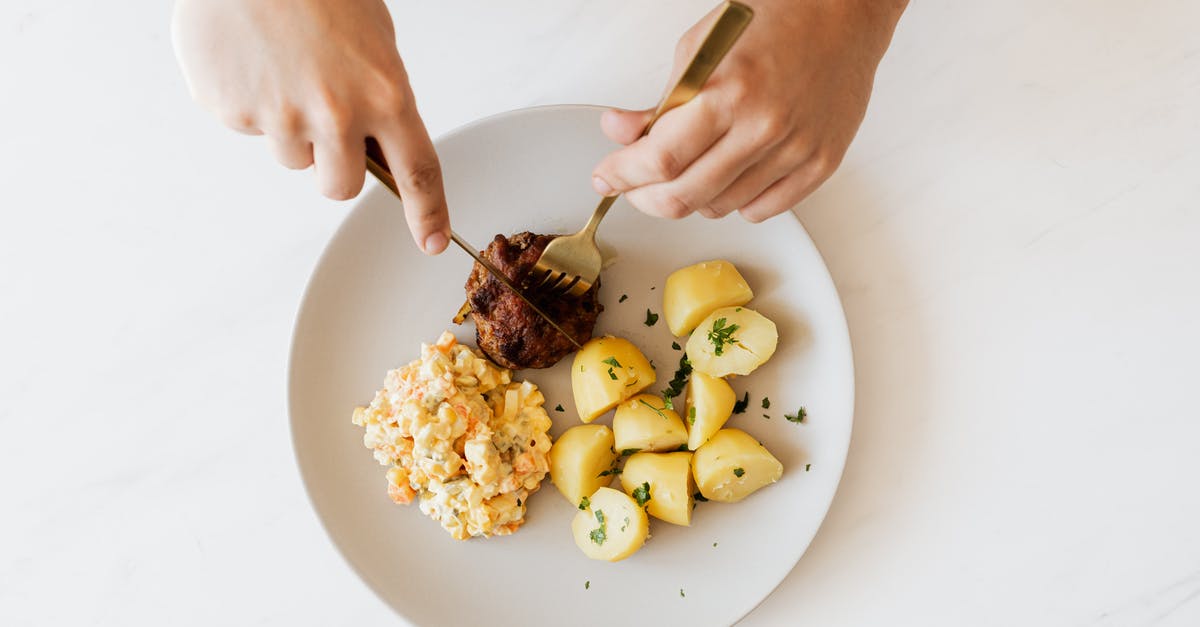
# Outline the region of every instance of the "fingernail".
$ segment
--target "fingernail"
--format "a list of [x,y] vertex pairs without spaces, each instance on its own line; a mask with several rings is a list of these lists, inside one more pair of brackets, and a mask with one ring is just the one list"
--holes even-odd
[[608,183],[599,177],[593,176],[592,181],[593,187],[596,192],[603,196],[608,196],[613,194],[614,190]]
[[423,245],[423,251],[427,254],[433,255],[442,252],[446,247],[448,243],[448,238],[443,232],[435,232],[426,238]]

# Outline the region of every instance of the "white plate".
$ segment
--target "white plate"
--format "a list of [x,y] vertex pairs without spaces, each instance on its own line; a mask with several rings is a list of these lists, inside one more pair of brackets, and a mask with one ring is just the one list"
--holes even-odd
[[[664,322],[644,327],[647,308],[661,314],[661,285],[671,270],[705,259],[728,258],[743,272],[757,296],[749,305],[778,322],[781,343],[772,360],[750,376],[732,381],[737,393],[751,392],[751,408],[728,422],[762,440],[786,467],[782,480],[738,504],[699,503],[690,529],[651,520],[651,541],[631,558],[614,564],[587,560],[573,544],[569,523],[575,511],[547,480],[529,503],[528,523],[513,536],[457,542],[414,506],[395,506],[386,495],[384,471],[362,445],[362,430],[349,422],[353,406],[369,402],[387,371],[418,357],[420,343],[433,341],[447,327],[474,346],[473,326],[454,327],[449,321],[463,301],[470,259],[454,247],[438,258],[424,258],[411,243],[400,206],[381,186],[365,193],[327,247],[312,276],[296,322],[290,366],[289,407],[296,456],[313,505],[333,541],[367,584],[400,615],[420,625],[616,625],[635,617],[640,624],[724,625],[733,623],[763,601],[805,552],[828,509],[844,466],[852,425],[853,367],[847,327],[836,291],[821,257],[796,218],[789,213],[757,226],[734,217],[716,222],[695,216],[681,221],[653,220],[619,201],[601,227],[600,236],[620,257],[604,274],[601,298],[606,308],[596,331],[631,338],[657,365],[661,391],[680,359]],[[590,168],[613,147],[599,132],[599,107],[563,106],[522,110],[491,117],[450,133],[438,141],[455,228],[480,248],[497,233],[571,231],[581,226],[597,200],[589,185]],[[578,422],[570,393],[569,357],[552,369],[520,372],[543,388],[556,434]],[[807,425],[783,420],[803,404],[809,412]],[[770,396],[770,410],[760,408],[763,395]]]

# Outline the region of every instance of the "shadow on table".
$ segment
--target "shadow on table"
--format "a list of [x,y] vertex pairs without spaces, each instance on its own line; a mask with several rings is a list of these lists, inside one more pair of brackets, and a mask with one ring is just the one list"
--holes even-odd
[[821,581],[832,576],[854,578],[855,561],[871,548],[860,546],[858,530],[877,513],[893,510],[911,489],[905,482],[919,465],[928,439],[924,420],[933,383],[929,378],[929,332],[911,312],[917,295],[906,267],[906,255],[886,225],[896,209],[864,174],[844,170],[796,211],[823,255],[839,291],[847,317],[854,353],[856,388],[854,428],[847,464],[833,506],[807,553],[770,598],[740,625],[768,624],[776,611],[770,607],[782,598],[812,594]]

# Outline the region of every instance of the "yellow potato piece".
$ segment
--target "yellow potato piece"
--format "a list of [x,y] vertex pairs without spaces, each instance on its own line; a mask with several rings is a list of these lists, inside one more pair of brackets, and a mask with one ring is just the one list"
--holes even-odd
[[768,360],[775,352],[778,339],[776,325],[769,319],[755,311],[744,307],[727,307],[711,312],[694,330],[686,345],[686,352],[694,370],[715,377],[722,377],[733,374],[747,375]]
[[572,534],[577,545],[588,558],[613,562],[621,560],[631,555],[643,546],[648,535],[648,518],[646,513],[631,497],[620,491],[606,487],[601,487],[591,495],[572,521]]
[[617,451],[626,451],[631,449],[654,452],[675,450],[687,442],[688,433],[681,417],[675,411],[665,408],[662,398],[651,394],[641,394],[620,403],[617,407],[613,420],[613,430],[615,437],[615,447]]
[[724,260],[710,260],[679,269],[667,277],[663,293],[663,315],[671,333],[677,337],[690,333],[710,312],[723,307],[744,305],[752,299],[753,293],[748,284],[732,263]]
[[782,464],[762,444],[746,433],[737,429],[722,429],[693,454],[692,468],[697,487],[703,496],[713,501],[735,503],[761,488],[778,480],[783,472]]
[[712,437],[730,418],[737,399],[732,387],[723,379],[712,377],[701,372],[692,371],[686,397],[688,424],[689,429],[687,443],[689,449],[695,451]]
[[575,355],[571,373],[573,393],[577,412],[583,422],[588,423],[617,405],[653,384],[656,380],[655,372],[642,352],[628,340],[611,336],[592,338]]
[[584,496],[589,496],[599,488],[611,483],[613,469],[618,456],[614,449],[614,434],[608,427],[603,425],[577,425],[567,430],[558,438],[549,451],[550,478],[559,491],[575,506],[579,505]]
[[647,513],[651,516],[672,524],[690,526],[694,500],[695,486],[691,469],[692,452],[638,453],[631,456],[626,462],[621,478],[622,489],[637,501],[639,495],[644,499],[648,490],[649,501],[645,501]]

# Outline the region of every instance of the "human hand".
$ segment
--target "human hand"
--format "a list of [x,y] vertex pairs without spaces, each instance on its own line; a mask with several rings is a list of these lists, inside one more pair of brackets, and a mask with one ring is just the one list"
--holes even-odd
[[[748,221],[759,222],[791,208],[818,188],[837,169],[864,116],[877,67],[907,0],[742,0],[755,10],[755,18],[694,99],[662,115],[646,137],[640,137],[654,110],[605,112],[601,126],[610,139],[625,145],[602,160],[593,171],[593,187],[604,196],[621,191],[636,208],[653,215],[678,219],[694,212],[717,219],[737,210]],[[677,80],[719,12],[717,8],[686,33],[677,46],[670,86]]]
[[379,144],[400,189],[410,230],[419,247],[433,255],[446,248],[450,230],[439,161],[416,107],[403,63],[397,50],[392,19],[382,0],[179,0],[172,27],[176,53],[194,99],[236,130],[250,134],[265,134],[278,162],[296,170],[313,165],[322,194],[339,201],[357,196],[364,183],[366,138],[374,138]]

